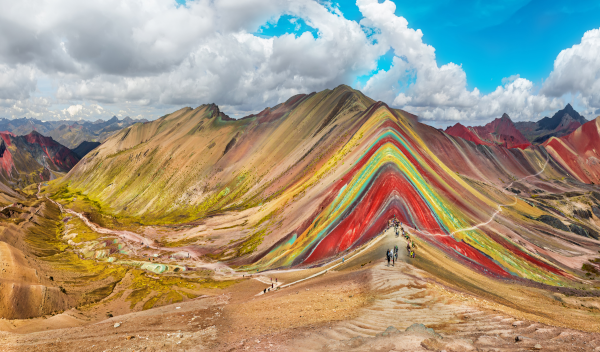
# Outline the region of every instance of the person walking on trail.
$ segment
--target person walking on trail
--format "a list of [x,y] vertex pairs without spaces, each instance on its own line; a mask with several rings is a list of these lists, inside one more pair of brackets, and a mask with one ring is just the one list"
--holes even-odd
[[409,255],[411,251],[410,243],[407,243],[407,247],[406,248]]
[[263,294],[266,294],[267,289],[265,288],[263,292]]
[[388,266],[390,265],[391,256],[390,255],[390,250],[388,249],[386,253],[387,258]]
[[392,266],[395,266],[395,262],[393,253],[389,253],[391,254],[392,262]]

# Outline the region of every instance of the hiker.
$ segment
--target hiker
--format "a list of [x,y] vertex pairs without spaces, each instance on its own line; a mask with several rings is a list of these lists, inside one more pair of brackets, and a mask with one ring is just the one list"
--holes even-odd
[[394,266],[395,262],[393,253],[391,256],[392,260],[392,266]]
[[406,248],[409,255],[411,251],[410,244],[411,243],[407,243],[407,247]]
[[271,288],[273,288],[274,287],[272,282]]
[[276,277],[276,284],[278,282]]
[[266,287],[263,292],[263,294],[266,294],[266,289],[267,291]]
[[388,266],[390,265],[390,259],[391,261],[390,254],[390,250],[388,249],[386,253],[387,258]]

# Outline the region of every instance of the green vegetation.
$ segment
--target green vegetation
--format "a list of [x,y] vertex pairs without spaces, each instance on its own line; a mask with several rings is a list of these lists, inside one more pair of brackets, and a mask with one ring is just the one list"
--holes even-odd
[[594,265],[588,263],[584,263],[582,266],[582,270],[586,272],[591,273],[598,275],[600,275],[600,273],[596,268]]
[[197,291],[203,289],[223,289],[237,282],[236,280],[223,281],[219,281],[206,278],[193,278],[174,276],[162,275],[156,278],[150,276],[146,273],[136,269],[131,271],[133,278],[131,286],[129,288],[133,290],[126,299],[130,304],[131,310],[148,296],[153,293],[156,293],[144,303],[143,309],[149,309],[158,304],[163,305],[182,301],[184,296],[191,298],[199,296],[188,291]]
[[67,223],[68,233],[70,234],[75,233],[78,235],[71,240],[76,243],[80,243],[85,242],[98,240],[100,238],[99,234],[93,231],[80,219],[76,217],[72,217]]
[[241,243],[237,250],[237,255],[242,256],[248,254],[252,254],[256,249],[262,242],[268,230],[265,228],[254,233],[250,235],[248,239]]
[[168,248],[176,247],[180,247],[188,245],[194,243],[199,240],[199,237],[192,237],[184,238],[178,241],[170,242],[166,242],[163,237],[160,242],[163,247],[170,247]]

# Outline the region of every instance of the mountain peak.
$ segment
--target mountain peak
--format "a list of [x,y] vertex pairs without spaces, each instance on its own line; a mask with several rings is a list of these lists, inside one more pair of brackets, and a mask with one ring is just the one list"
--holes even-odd
[[28,134],[26,135],[30,136],[42,136],[37,130],[33,130]]
[[451,135],[463,138],[475,142],[476,144],[495,145],[501,145],[507,148],[524,148],[530,145],[527,140],[515,126],[508,114],[504,113],[500,118],[497,118],[483,126],[465,127],[458,123],[454,126],[444,131]]

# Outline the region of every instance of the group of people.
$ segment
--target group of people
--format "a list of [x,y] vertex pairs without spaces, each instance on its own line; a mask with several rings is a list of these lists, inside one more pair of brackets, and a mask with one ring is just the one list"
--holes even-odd
[[400,236],[399,235],[399,232],[398,227],[402,228],[403,233],[404,231],[402,227],[402,223],[396,219],[395,214],[394,217],[388,221],[388,228],[393,227],[394,227],[396,237]]
[[399,250],[397,245],[395,245],[393,250],[389,249],[387,251],[387,255],[388,267],[391,261],[393,267],[395,265],[395,261],[397,261],[398,257],[398,252]]
[[[396,237],[399,237],[400,231],[407,242],[407,247],[406,245],[407,253],[411,259],[416,257],[415,250],[416,247],[414,241],[412,241],[408,233],[404,231],[403,224],[395,216],[388,221],[388,228],[394,227]],[[394,267],[394,265],[398,258],[398,246],[396,245],[393,250],[388,249],[386,254],[389,267],[390,261]]]
[[[267,294],[265,293],[270,292],[271,289],[275,289],[273,282],[273,278],[270,278],[271,283],[271,287],[269,289],[268,287],[263,290],[263,294]],[[278,281],[277,277],[276,279],[275,277],[275,283],[279,282]]]

